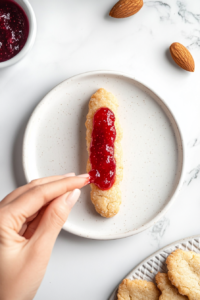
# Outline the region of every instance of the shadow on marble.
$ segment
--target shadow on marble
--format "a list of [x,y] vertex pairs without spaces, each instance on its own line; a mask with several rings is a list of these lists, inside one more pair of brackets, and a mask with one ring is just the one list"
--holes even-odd
[[73,242],[73,243],[77,243],[85,241],[86,239],[72,234],[62,229],[60,233],[59,234],[59,239],[67,241],[67,240]]
[[22,123],[19,129],[15,138],[13,149],[12,161],[14,177],[15,178],[16,186],[18,187],[23,185],[26,184],[25,174],[24,174],[22,162],[22,152],[23,138],[25,130],[28,120],[30,116],[28,116]]
[[75,235],[66,231],[62,229],[59,235],[59,240],[60,240],[67,243],[70,241],[71,243],[79,245],[80,244],[86,243],[91,244],[107,243],[111,242],[112,244],[112,240],[110,241],[105,241],[99,240],[89,239]]
[[61,242],[68,243],[68,242],[79,245],[80,244],[86,244],[86,243],[90,245],[100,245],[98,246],[103,247],[106,245],[110,244],[111,247],[117,247],[118,244],[121,243],[122,240],[127,240],[127,241],[133,238],[132,236],[121,239],[109,240],[99,240],[86,238],[70,233],[63,229],[60,232],[58,237]]

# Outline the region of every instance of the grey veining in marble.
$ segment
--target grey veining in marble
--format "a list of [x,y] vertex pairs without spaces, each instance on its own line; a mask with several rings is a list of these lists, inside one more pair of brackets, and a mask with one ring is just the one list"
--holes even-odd
[[158,247],[160,246],[161,240],[163,237],[166,231],[170,224],[170,220],[168,218],[164,217],[156,223],[149,231],[149,232],[151,236],[151,243],[152,245],[156,245]]
[[178,14],[182,19],[185,23],[193,24],[197,24],[200,23],[200,15],[198,12],[197,14],[190,12],[192,11],[187,10],[187,9],[186,5],[182,2],[181,1],[177,1],[178,9],[179,7]]
[[193,169],[188,173],[187,173],[185,182],[183,183],[187,185],[191,184],[191,182],[195,179],[197,179],[200,175],[200,163],[198,166]]
[[156,9],[161,21],[168,20],[169,20],[171,12],[171,8],[170,5],[164,2],[160,1],[147,1],[149,2],[144,2],[144,5],[149,8],[152,8]]
[[198,136],[197,137],[193,139],[188,142],[188,147],[192,147],[190,148],[195,147],[200,145],[200,133],[196,135]]

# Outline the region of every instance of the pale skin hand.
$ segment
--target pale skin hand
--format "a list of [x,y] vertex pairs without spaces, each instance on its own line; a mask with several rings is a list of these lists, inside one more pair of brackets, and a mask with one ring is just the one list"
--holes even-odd
[[44,276],[49,259],[56,239],[72,208],[80,196],[80,189],[89,182],[89,177],[87,174],[76,176],[73,173],[62,176],[56,176],[35,180],[30,183],[15,190],[3,199],[0,203],[0,300],[32,300]]

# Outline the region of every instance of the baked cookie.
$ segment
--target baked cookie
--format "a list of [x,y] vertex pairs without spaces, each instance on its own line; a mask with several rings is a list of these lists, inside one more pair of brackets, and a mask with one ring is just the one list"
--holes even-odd
[[185,295],[191,300],[200,300],[200,254],[196,254],[195,252],[191,251],[185,251],[178,249],[169,255],[166,261],[168,269],[168,276],[171,282],[178,290],[180,294]]
[[89,156],[87,164],[87,172],[89,173],[92,169],[90,158],[90,152],[92,140],[93,127],[94,117],[97,111],[103,108],[110,110],[114,115],[115,119],[114,123],[116,134],[114,145],[114,158],[116,166],[114,182],[111,188],[105,190],[101,189],[93,183],[91,185],[91,200],[94,205],[97,212],[102,216],[108,218],[112,217],[118,213],[121,202],[121,195],[120,182],[122,181],[123,175],[122,147],[121,143],[122,135],[122,130],[119,122],[118,111],[118,102],[114,95],[101,88],[94,94],[92,96],[89,103],[89,111],[87,115],[87,119],[85,124],[87,129],[86,133],[87,149]]
[[160,295],[160,292],[157,288],[153,282],[149,282],[144,280],[134,280],[124,279],[120,285],[119,285],[117,297],[118,297],[118,300],[148,300],[158,300]]
[[160,300],[188,300],[188,297],[179,294],[179,293],[176,287],[173,286],[170,281],[167,274],[163,273],[158,273],[155,278],[156,280],[157,286],[162,293],[159,299]]

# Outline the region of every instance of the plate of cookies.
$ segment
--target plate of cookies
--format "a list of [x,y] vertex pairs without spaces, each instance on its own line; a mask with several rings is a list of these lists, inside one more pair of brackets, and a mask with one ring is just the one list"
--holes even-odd
[[145,260],[130,272],[128,276],[124,279],[122,281],[112,294],[109,300],[141,300],[145,299],[154,300],[195,300],[200,299],[200,236],[196,236],[184,239],[167,246],[155,253]]
[[63,228],[71,233],[88,238],[105,240],[121,238],[135,234],[151,226],[162,217],[174,201],[182,183],[184,168],[184,148],[182,134],[176,118],[164,100],[144,84],[123,73],[110,71],[95,71],[78,75],[68,79],[58,85],[45,96],[32,113],[26,128],[23,145],[23,167],[27,181],[47,176],[64,174],[68,173],[83,174],[87,171],[90,175],[91,184],[83,189],[79,200],[73,209]]

